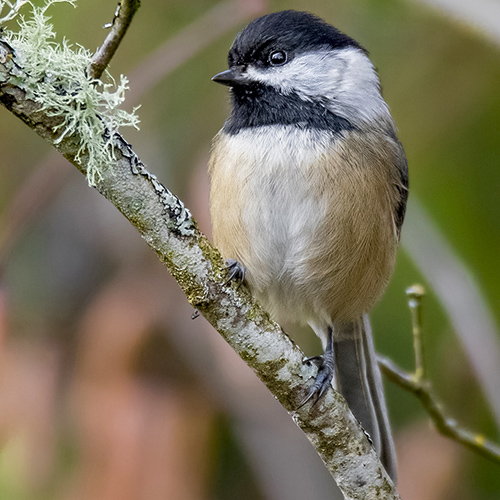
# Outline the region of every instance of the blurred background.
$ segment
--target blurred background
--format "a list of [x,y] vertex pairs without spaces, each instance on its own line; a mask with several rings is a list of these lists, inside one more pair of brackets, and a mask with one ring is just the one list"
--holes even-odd
[[[280,500],[341,498],[331,477],[290,418],[252,373],[202,317],[192,321],[192,308],[146,244],[113,206],[88,187],[85,179],[21,122],[0,109],[0,500],[161,500]],[[404,368],[413,369],[412,340],[405,288],[419,281],[429,291],[424,301],[426,359],[431,379],[450,416],[464,426],[498,442],[500,423],[500,190],[500,3],[479,1],[339,0],[276,1],[254,0],[145,0],[110,68],[113,75],[128,74],[131,88],[125,107],[140,105],[141,131],[122,131],[149,169],[188,204],[203,231],[209,234],[207,160],[211,140],[229,113],[227,90],[209,80],[226,66],[226,53],[236,33],[250,20],[267,12],[290,8],[314,12],[367,46],[382,80],[384,93],[400,131],[410,165],[411,198],[396,273],[384,298],[372,315],[377,349]],[[416,398],[387,382],[386,387],[400,465],[400,491],[404,500],[487,500],[500,498],[500,467],[437,434]],[[94,50],[106,36],[102,26],[111,20],[117,3],[110,0],[79,0],[77,9],[61,3],[50,10],[59,36]],[[307,330],[291,333],[308,355],[318,354],[321,346]]]

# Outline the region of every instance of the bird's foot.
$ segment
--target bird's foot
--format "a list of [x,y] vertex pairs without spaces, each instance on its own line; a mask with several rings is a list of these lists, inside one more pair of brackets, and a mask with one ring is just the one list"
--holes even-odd
[[224,284],[228,284],[234,281],[239,285],[245,280],[246,271],[246,267],[235,259],[227,259],[225,262],[228,273],[228,278]]
[[322,366],[323,362],[323,356],[321,355],[317,355],[305,359],[303,360],[303,364],[305,364],[314,363],[318,368],[318,369]]
[[321,398],[331,385],[334,373],[334,368],[333,359],[325,353],[323,356],[315,356],[304,360],[304,363],[308,363],[313,362],[319,368],[314,382],[307,395],[301,402],[299,406],[299,409],[314,398],[314,402],[313,405],[317,403],[320,398]]

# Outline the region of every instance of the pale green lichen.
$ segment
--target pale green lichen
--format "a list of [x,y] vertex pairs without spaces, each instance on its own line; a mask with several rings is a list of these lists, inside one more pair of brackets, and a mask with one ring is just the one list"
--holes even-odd
[[[65,40],[61,43],[55,42],[55,33],[46,13],[48,8],[55,3],[65,2],[74,5],[73,0],[47,0],[43,7],[37,7],[30,3],[32,10],[29,16],[18,15],[19,30],[15,32],[5,29],[3,36],[12,47],[26,75],[23,85],[29,97],[42,105],[49,115],[61,117],[63,121],[53,130],[58,134],[54,142],[57,147],[65,137],[73,136],[79,140],[79,148],[74,161],[81,162],[85,156],[88,182],[94,187],[102,178],[104,170],[115,161],[113,144],[114,136],[120,127],[129,126],[137,127],[139,121],[134,109],[131,113],[118,108],[123,103],[128,80],[122,75],[118,84],[106,71],[106,81],[88,78],[87,71],[93,54],[81,46],[74,48]],[[25,1],[19,0],[14,4],[8,3],[9,10],[5,15],[6,20],[11,20]],[[0,1],[0,14],[4,6],[4,2]]]
[[20,9],[26,4],[32,3],[28,0],[17,0],[13,2],[6,0],[0,0],[0,26],[16,18]]

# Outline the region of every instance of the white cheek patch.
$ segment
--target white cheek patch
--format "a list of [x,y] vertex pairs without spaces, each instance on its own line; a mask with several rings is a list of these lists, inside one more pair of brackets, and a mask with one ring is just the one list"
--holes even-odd
[[346,64],[342,58],[337,57],[326,51],[308,53],[297,56],[291,61],[282,66],[265,68],[265,69],[249,66],[246,73],[249,78],[273,87],[285,94],[295,92],[307,99],[317,97],[324,96],[326,88],[337,85],[345,71]]
[[298,56],[282,66],[263,68],[251,66],[247,68],[246,75],[251,79],[272,87],[285,95],[295,93],[305,101],[322,101],[329,110],[355,123],[366,123],[375,120],[392,122],[387,106],[380,94],[379,79],[371,62],[361,50],[354,47],[348,47],[337,50],[310,52]]

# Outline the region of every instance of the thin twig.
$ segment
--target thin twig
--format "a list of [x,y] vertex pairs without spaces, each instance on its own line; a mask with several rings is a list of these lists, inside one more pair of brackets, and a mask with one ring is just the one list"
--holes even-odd
[[113,21],[105,26],[105,28],[111,28],[101,47],[97,50],[92,59],[89,69],[89,76],[93,79],[99,79],[111,60],[126,32],[135,14],[140,6],[140,0],[123,0],[118,5]]
[[431,417],[436,427],[440,433],[462,444],[485,457],[497,463],[500,463],[500,447],[487,439],[482,434],[476,434],[461,428],[455,420],[445,417],[441,403],[431,389],[415,379],[412,375],[403,370],[390,360],[384,356],[378,355],[378,362],[382,372],[391,381],[416,396],[421,402],[424,407]]
[[412,315],[412,329],[414,342],[416,366],[413,374],[406,372],[389,359],[378,354],[378,362],[382,372],[390,381],[398,385],[418,398],[430,416],[439,432],[444,435],[460,443],[496,463],[500,463],[500,446],[486,439],[483,435],[470,432],[460,427],[456,421],[445,416],[442,404],[434,393],[430,382],[425,376],[425,364],[422,337],[422,326],[421,301],[425,292],[423,287],[417,284],[406,291],[409,298],[409,305]]
[[422,334],[422,299],[425,293],[424,288],[420,285],[415,285],[405,290],[408,297],[408,302],[411,313],[412,321],[412,332],[414,345],[415,365],[415,376],[418,381],[424,381],[426,378],[424,359],[424,350]]
[[419,201],[415,195],[409,199],[408,214],[405,225],[404,247],[432,288],[449,319],[483,391],[498,428],[500,430],[500,332],[497,326],[495,316],[472,269],[465,264]]

